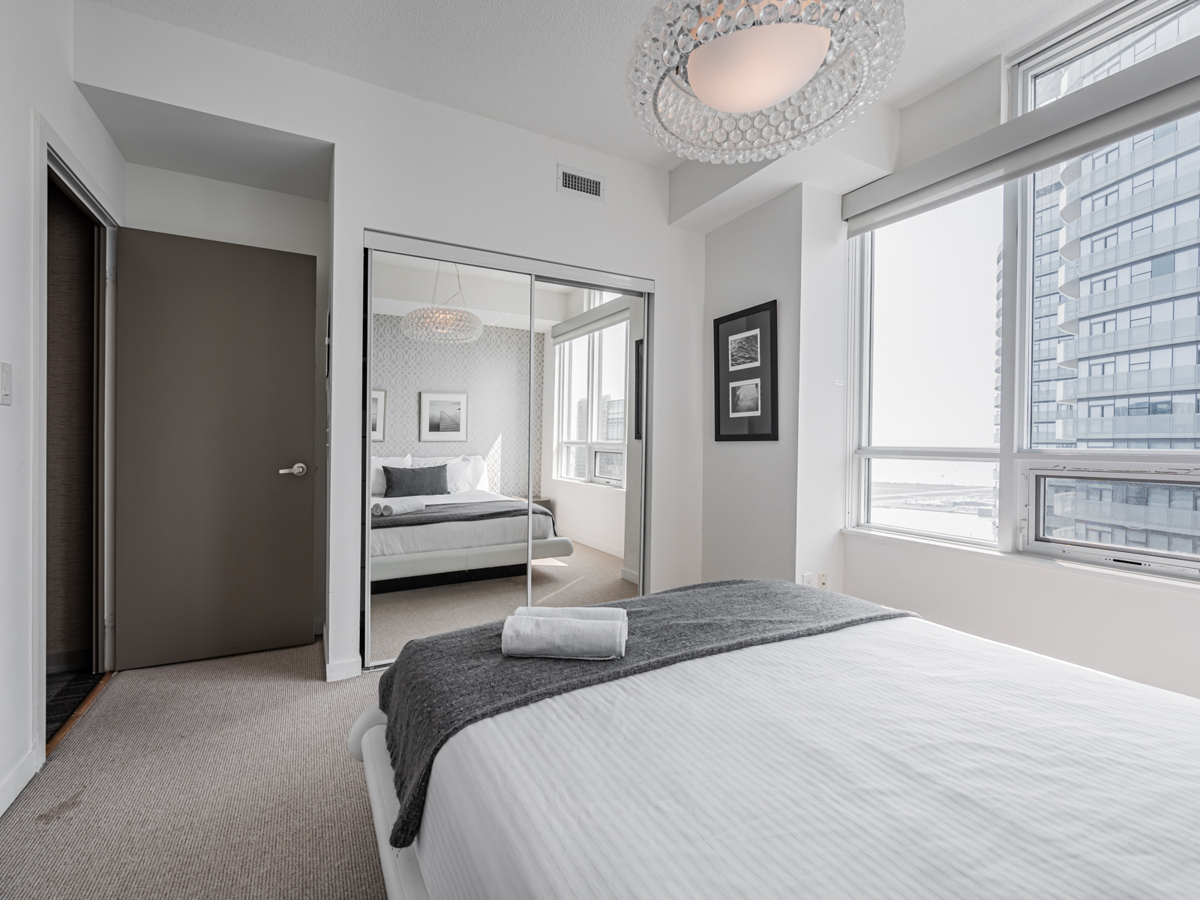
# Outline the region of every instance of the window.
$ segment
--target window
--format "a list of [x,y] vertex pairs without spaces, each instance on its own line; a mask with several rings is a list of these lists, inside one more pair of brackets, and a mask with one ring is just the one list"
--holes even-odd
[[[856,525],[995,544],[1004,550],[1066,555],[1134,569],[1162,568],[1200,578],[1200,236],[1200,113],[1192,113],[998,187],[878,229],[857,239],[862,403],[855,461]],[[1200,2],[1147,1],[1098,22],[1094,36],[1056,42],[1021,66],[1015,113],[1042,106],[1200,34]],[[1002,355],[1005,322],[1017,345]]]
[[1194,535],[1181,533],[1178,521],[1196,511],[1200,496],[1200,485],[1192,483],[1153,481],[1141,482],[1121,479],[1037,474],[1037,539],[1056,545],[1100,545],[1145,549],[1170,556],[1195,556],[1200,543]]
[[997,253],[1002,237],[1002,197],[999,188],[875,231],[869,242],[870,308],[869,410],[866,446],[859,452],[867,462],[865,521],[877,526],[914,530],[985,542],[994,542],[995,470],[998,457],[995,412],[997,325]]
[[596,482],[619,487],[624,487],[627,418],[626,381],[628,322],[619,323],[563,342],[557,347],[556,380],[558,397],[557,420],[557,477],[561,479]]

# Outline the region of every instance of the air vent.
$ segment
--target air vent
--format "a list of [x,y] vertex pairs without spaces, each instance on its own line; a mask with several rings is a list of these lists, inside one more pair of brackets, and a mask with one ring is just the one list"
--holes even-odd
[[558,175],[557,190],[584,196],[597,200],[603,201],[605,196],[605,179],[599,176],[564,167],[560,165],[557,170]]

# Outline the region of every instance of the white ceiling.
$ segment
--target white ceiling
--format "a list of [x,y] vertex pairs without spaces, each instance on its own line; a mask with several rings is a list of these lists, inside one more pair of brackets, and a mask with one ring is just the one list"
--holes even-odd
[[159,168],[324,201],[328,201],[334,145],[323,141],[82,84],[80,88],[128,163]]
[[[414,96],[663,169],[672,169],[679,159],[658,149],[637,123],[625,97],[624,78],[633,37],[651,5],[650,0],[607,0],[603,2],[528,0],[459,3],[382,0],[98,0],[106,4],[347,75]],[[1093,0],[907,0],[907,47],[884,101],[902,108],[991,58],[1015,50],[1097,4]]]

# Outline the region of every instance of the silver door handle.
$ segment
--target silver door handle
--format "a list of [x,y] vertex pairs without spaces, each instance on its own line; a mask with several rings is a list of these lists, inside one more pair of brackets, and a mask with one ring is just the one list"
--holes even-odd
[[302,463],[298,463],[291,467],[279,470],[279,474],[301,476],[305,475],[307,471],[307,466]]

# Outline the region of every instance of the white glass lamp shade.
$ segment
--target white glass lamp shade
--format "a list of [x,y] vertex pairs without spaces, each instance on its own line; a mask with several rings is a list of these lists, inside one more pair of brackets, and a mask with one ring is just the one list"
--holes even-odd
[[774,159],[828,137],[859,117],[878,97],[890,81],[903,49],[905,28],[903,0],[662,0],[652,7],[635,40],[627,84],[632,105],[644,128],[666,149],[686,159],[717,163],[735,163]]
[[443,306],[429,306],[412,310],[401,319],[400,330],[407,338],[417,341],[435,343],[468,343],[479,339],[482,335],[484,326],[480,318],[468,310],[462,308]]
[[743,114],[768,108],[788,99],[810,81],[825,60],[830,45],[831,31],[827,28],[795,22],[735,31],[723,38],[697,47],[689,56],[687,71],[689,84],[697,98],[713,109],[728,113]]

